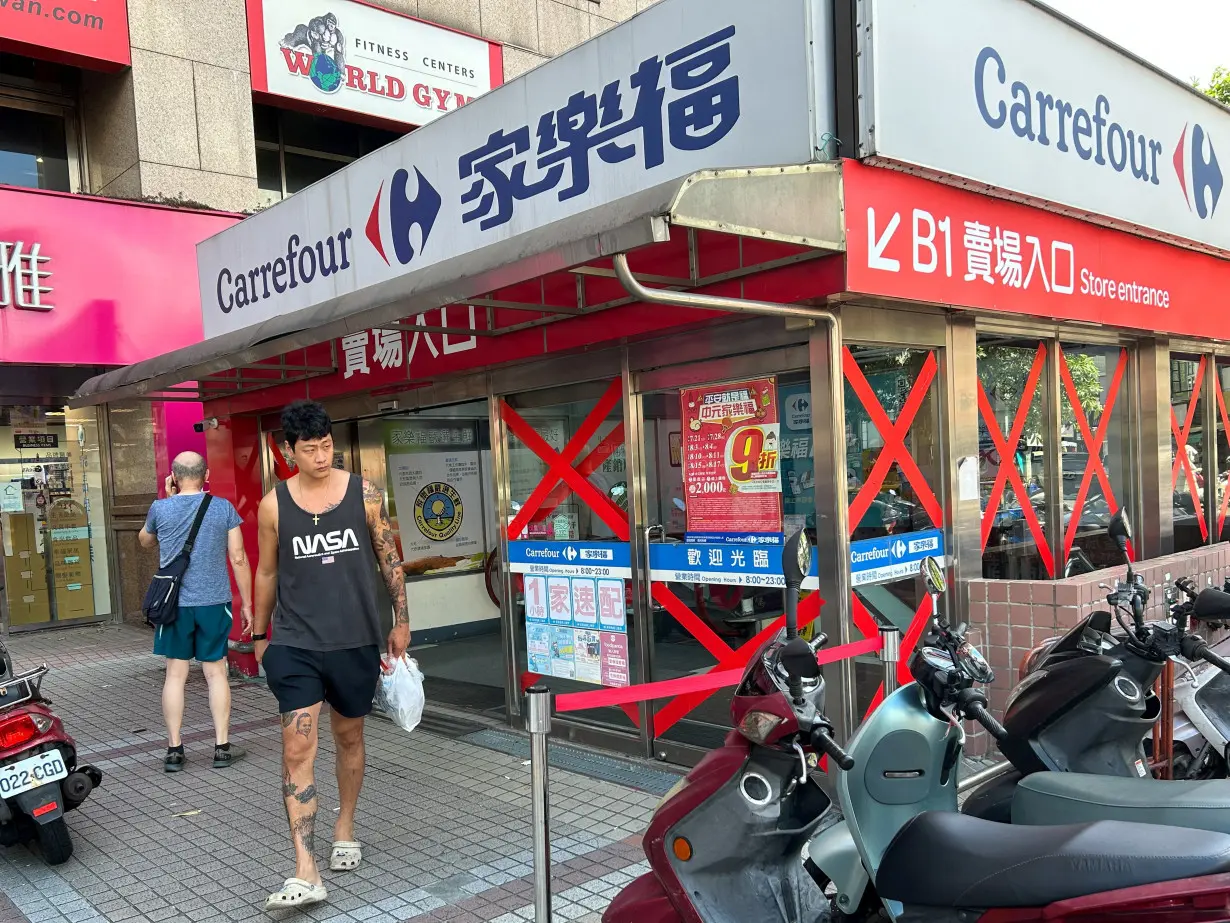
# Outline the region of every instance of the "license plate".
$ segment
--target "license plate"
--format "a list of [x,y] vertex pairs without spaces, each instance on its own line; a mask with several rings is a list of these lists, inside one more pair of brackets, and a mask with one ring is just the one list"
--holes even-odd
[[0,798],[9,799],[45,784],[63,779],[69,774],[59,751],[49,751],[7,766],[0,767]]

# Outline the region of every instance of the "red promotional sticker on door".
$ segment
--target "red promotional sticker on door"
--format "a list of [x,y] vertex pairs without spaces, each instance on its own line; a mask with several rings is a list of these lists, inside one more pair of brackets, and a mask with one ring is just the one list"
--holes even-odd
[[681,392],[683,476],[689,533],[757,534],[782,532],[779,415],[775,378],[767,378],[688,389]]
[[892,170],[863,166],[846,160],[843,164],[847,230],[847,289],[852,292],[979,309],[1211,338],[1225,337],[1224,315],[1208,306],[1219,303],[1230,283],[1230,262],[1036,208],[966,191]]

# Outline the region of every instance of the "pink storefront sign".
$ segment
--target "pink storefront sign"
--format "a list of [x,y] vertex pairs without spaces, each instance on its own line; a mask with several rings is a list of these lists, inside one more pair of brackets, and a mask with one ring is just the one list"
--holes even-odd
[[0,363],[75,365],[125,365],[201,341],[202,335],[195,248],[198,242],[238,222],[239,216],[0,186]]

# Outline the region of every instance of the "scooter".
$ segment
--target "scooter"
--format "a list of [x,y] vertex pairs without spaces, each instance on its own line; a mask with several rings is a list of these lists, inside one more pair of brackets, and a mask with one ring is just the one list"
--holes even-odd
[[[1230,676],[1216,666],[1202,662],[1184,663],[1176,671],[1174,693],[1175,706],[1174,733],[1176,777],[1197,778],[1226,778],[1230,768]],[[1201,621],[1211,630],[1224,628],[1228,616],[1193,611],[1193,619]],[[1230,659],[1230,634],[1211,646],[1211,650],[1222,658]],[[1222,592],[1230,595],[1230,577],[1224,581]]]
[[811,644],[797,635],[797,606],[802,577],[810,565],[811,547],[805,535],[798,531],[783,545],[786,579],[786,627],[751,659],[731,701],[732,729],[721,748],[711,752],[657,805],[642,843],[653,871],[628,884],[603,915],[603,923],[737,923],[768,921],[811,923],[828,920],[828,899],[803,870],[803,846],[829,816],[831,801],[820,785],[820,754],[841,765],[853,765],[832,737],[832,727],[823,713],[825,689],[815,652],[826,640],[821,633]]
[[[977,721],[999,740],[1007,734],[986,709],[986,696],[976,687],[993,681],[993,673],[981,655],[965,638],[965,625],[953,627],[941,614],[908,662],[914,681],[890,694],[857,731],[849,745],[849,758],[835,778],[836,800],[845,822],[829,826],[808,843],[805,866],[821,887],[835,886],[834,919],[842,921],[895,921],[899,923],[1068,923],[1143,919],[1155,923],[1209,923],[1230,919],[1230,835],[1180,827],[1109,820],[1051,826],[1003,825],[957,812],[957,772],[964,745],[963,719]],[[938,560],[923,561],[923,575],[934,601],[947,589]]]
[[[1199,592],[1185,580],[1177,583],[1187,600],[1174,602],[1170,621],[1145,623],[1144,614],[1150,591],[1128,565],[1127,582],[1117,582],[1106,598],[1119,623],[1120,633],[1113,633],[1111,611],[1095,612],[1062,637],[1036,648],[1023,662],[1021,680],[1009,697],[1004,717],[1005,737],[996,743],[1009,762],[982,777],[962,806],[962,812],[1005,823],[1021,812],[1013,804],[1021,779],[1035,773],[1088,773],[1134,780],[1149,779],[1149,758],[1142,742],[1160,714],[1160,702],[1152,688],[1168,659],[1204,660],[1220,670],[1230,671],[1230,664],[1187,628],[1192,619],[1230,618],[1230,595],[1211,588]],[[1107,815],[1137,808],[1156,799],[1204,798],[1230,806],[1230,798],[1191,786],[1143,793],[1136,787],[1108,780],[1095,784],[1102,797],[1109,799],[1111,790],[1118,794]],[[1197,747],[1195,760],[1185,760],[1180,768],[1189,781],[1209,772],[1214,756]],[[1131,527],[1121,513],[1110,522],[1110,534],[1125,552]],[[1075,783],[1070,779],[1038,779],[1030,783],[1031,790],[1065,791]]]
[[46,665],[14,675],[11,655],[0,640],[0,846],[20,845],[36,839],[46,862],[55,866],[67,861],[73,853],[73,842],[64,818],[65,812],[78,808],[102,781],[102,774],[96,767],[78,763],[76,745],[40,691],[43,679],[49,671]]

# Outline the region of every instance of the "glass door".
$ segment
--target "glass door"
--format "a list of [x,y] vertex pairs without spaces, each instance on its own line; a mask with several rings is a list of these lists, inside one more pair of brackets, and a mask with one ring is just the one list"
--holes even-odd
[[[813,457],[810,376],[806,368],[789,372],[790,351],[777,351],[643,373],[638,380],[644,451],[644,529],[649,575],[645,604],[652,633],[648,678],[659,681],[740,668],[784,624],[781,555],[784,533],[815,526],[815,477]],[[712,693],[691,693],[653,702],[653,736],[658,743],[705,749],[719,746],[730,729],[731,687]],[[814,577],[806,585],[799,615],[808,638],[820,607]]]
[[[929,598],[918,575],[919,563],[925,556],[945,557],[944,477],[939,348],[896,346],[848,345],[843,349],[846,423],[845,427],[850,537],[850,577],[853,590],[852,618],[861,635],[871,638],[880,622],[893,623],[901,632],[900,682],[910,682],[905,663],[933,615]],[[868,656],[855,664],[857,712],[865,715],[882,700],[881,668],[877,657]]]
[[[641,642],[633,614],[629,468],[626,461],[623,379],[513,394],[496,401],[504,435],[504,485],[507,495],[505,602],[510,615],[515,677],[521,689],[540,682],[556,693],[580,692],[643,682],[640,665]],[[571,712],[568,720],[630,735],[640,735],[639,708],[631,705]]]

